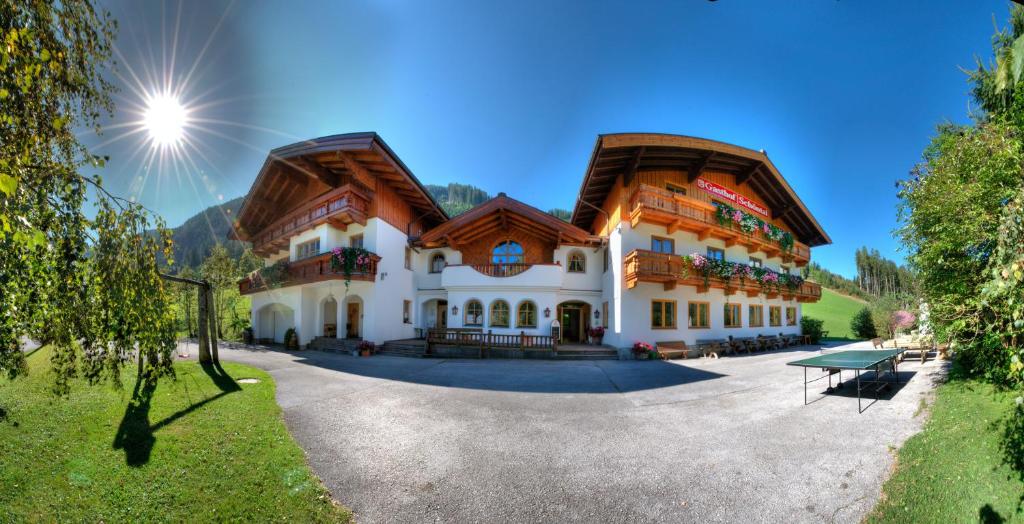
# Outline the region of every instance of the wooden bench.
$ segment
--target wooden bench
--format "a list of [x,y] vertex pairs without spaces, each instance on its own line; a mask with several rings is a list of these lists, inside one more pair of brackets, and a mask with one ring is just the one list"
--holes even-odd
[[774,349],[781,349],[781,341],[777,337],[771,336],[759,335],[759,339],[763,348],[767,350]]
[[716,340],[697,340],[697,344],[701,351],[702,355],[706,358],[712,357],[717,359],[718,358],[727,351],[727,345],[725,340],[718,339]]
[[685,341],[664,341],[656,343],[656,350],[660,358],[665,359],[680,358],[687,359],[690,351],[695,351],[687,347]]

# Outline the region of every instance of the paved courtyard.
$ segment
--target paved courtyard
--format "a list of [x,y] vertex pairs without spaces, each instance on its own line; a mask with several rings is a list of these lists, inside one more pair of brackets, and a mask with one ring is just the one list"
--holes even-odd
[[277,395],[289,429],[307,453],[312,467],[337,499],[355,511],[358,522],[625,521],[858,522],[873,506],[893,461],[892,450],[922,427],[921,402],[944,374],[943,362],[901,364],[901,379],[910,381],[858,415],[855,397],[832,395],[803,406],[802,371],[784,363],[819,353],[808,349],[709,360],[588,362],[431,360],[379,356],[364,358],[312,351],[294,352],[224,348],[221,357],[267,369],[277,381]]

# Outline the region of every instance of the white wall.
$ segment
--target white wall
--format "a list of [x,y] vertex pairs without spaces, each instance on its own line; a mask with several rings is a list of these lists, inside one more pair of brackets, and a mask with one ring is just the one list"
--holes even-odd
[[[378,218],[370,218],[367,223],[364,241],[364,246],[381,257],[378,267],[376,282],[372,283],[373,305],[373,313],[372,322],[367,322],[367,332],[363,337],[379,344],[389,340],[413,338],[415,334],[416,317],[418,313],[415,303],[416,296],[413,271],[406,270],[404,261],[407,238],[405,232]],[[411,304],[410,323],[403,323],[403,300],[409,300]]]
[[436,252],[444,255],[447,264],[462,264],[462,258],[461,252],[448,248],[421,248],[418,253],[414,252],[412,263],[414,278],[416,289],[423,290],[436,290],[442,288],[441,279],[441,273],[429,273],[429,267],[430,261]]
[[[561,246],[554,250],[554,261],[560,264],[564,273],[562,284],[562,289],[573,290],[600,290],[602,285],[603,261],[603,254],[604,248]],[[569,253],[578,252],[584,255],[586,272],[582,273],[568,272],[568,261]]]

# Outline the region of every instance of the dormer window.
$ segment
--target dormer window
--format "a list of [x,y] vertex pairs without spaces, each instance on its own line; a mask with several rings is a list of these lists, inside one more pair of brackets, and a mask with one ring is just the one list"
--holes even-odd
[[524,262],[524,251],[522,246],[518,243],[514,241],[509,240],[500,243],[492,250],[492,264],[520,264]]

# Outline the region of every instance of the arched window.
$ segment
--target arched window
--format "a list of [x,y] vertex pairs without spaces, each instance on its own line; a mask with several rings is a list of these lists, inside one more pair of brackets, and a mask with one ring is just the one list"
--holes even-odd
[[497,264],[518,264],[524,262],[524,251],[521,245],[514,241],[509,240],[500,243],[492,250],[492,263]]
[[464,326],[483,326],[483,308],[481,303],[477,300],[471,300],[466,303],[464,313]]
[[489,325],[492,327],[504,327],[506,328],[510,326],[510,311],[509,304],[503,300],[495,300],[490,307],[490,320]]
[[580,250],[575,250],[570,252],[568,256],[567,271],[573,273],[585,273],[585,256]]
[[536,306],[533,302],[525,301],[519,304],[517,312],[517,327],[537,327],[537,315]]
[[439,273],[443,270],[446,265],[446,261],[444,255],[441,253],[435,253],[430,260],[429,273]]

